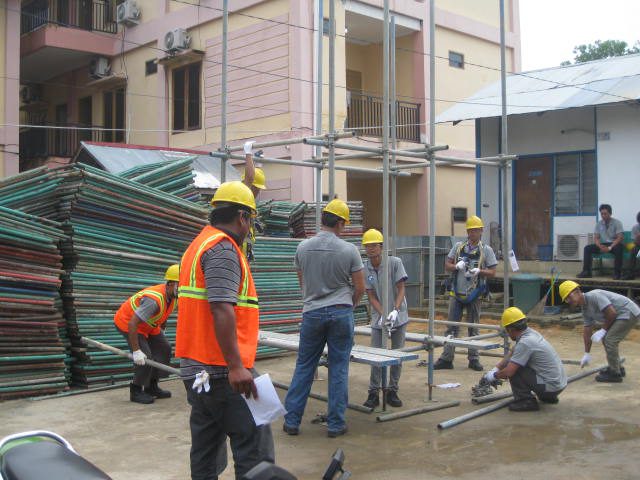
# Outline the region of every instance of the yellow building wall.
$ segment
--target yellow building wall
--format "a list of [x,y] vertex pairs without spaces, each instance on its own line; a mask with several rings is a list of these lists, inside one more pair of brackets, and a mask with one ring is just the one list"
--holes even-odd
[[[436,7],[495,27],[499,28],[500,21],[499,12],[499,1],[475,0],[436,0]],[[505,0],[505,18],[508,22],[510,18],[510,1]]]
[[[436,96],[440,101],[436,101],[436,114],[440,113],[462,100],[472,95],[482,87],[495,81],[500,78],[500,54],[499,45],[444,28],[437,28],[436,35]],[[436,129],[436,142],[449,144],[451,148],[475,152],[475,129],[473,121],[467,121],[454,126],[450,123],[438,125]],[[449,51],[453,51],[464,55],[465,66],[461,69],[449,66],[448,61]],[[511,60],[511,55],[507,55],[507,68],[510,72],[513,67]],[[487,66],[488,68],[478,67],[471,64]]]
[[[0,46],[0,124],[5,124],[5,119],[5,62],[7,45],[5,44],[6,34],[6,11],[4,8],[0,8],[0,39],[2,39],[2,43]],[[0,178],[4,178],[4,154],[2,151],[6,147],[0,143]]]
[[475,180],[475,168],[449,166],[438,166],[436,174],[436,235],[451,235],[452,228],[451,217],[451,209],[455,207],[466,208],[469,216],[475,214],[476,203]]

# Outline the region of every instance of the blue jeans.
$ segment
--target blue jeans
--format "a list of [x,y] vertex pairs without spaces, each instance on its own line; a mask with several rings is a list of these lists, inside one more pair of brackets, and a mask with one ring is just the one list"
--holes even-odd
[[345,427],[345,412],[348,401],[348,375],[351,349],[353,344],[354,328],[353,308],[349,306],[336,305],[317,309],[303,313],[303,320],[301,326],[299,348],[294,374],[285,399],[285,424],[290,427],[296,427],[300,425],[317,366],[326,344],[328,348],[329,379],[328,384],[328,415],[327,422],[329,431],[339,431]]

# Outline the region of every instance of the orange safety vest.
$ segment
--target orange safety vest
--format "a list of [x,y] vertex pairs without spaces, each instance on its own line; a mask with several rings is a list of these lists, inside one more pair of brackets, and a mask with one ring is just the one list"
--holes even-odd
[[128,323],[135,313],[144,297],[149,298],[156,302],[159,309],[157,314],[149,319],[145,322],[138,322],[137,332],[146,337],[160,334],[160,328],[166,321],[175,308],[175,298],[168,304],[166,294],[166,284],[160,284],[143,289],[132,296],[120,306],[114,317],[114,322],[117,327],[124,332],[128,332]]
[[238,246],[232,238],[222,231],[207,225],[188,247],[181,260],[178,299],[179,310],[177,327],[175,357],[188,358],[208,365],[227,366],[216,336],[214,320],[207,297],[206,283],[200,260],[203,253],[225,239],[230,240],[239,258],[241,269],[241,277],[237,302],[234,308],[236,319],[236,333],[240,357],[245,368],[253,367],[257,349],[259,326],[259,311],[257,294],[248,262]]

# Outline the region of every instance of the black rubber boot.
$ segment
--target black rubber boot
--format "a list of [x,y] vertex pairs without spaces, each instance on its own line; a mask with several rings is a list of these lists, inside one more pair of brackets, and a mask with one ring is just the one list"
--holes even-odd
[[473,370],[476,371],[483,371],[484,368],[477,358],[473,360],[470,360],[468,363],[468,368]]
[[170,398],[172,394],[170,391],[161,389],[158,384],[158,379],[151,379],[149,387],[145,387],[145,392],[151,395],[155,398],[159,399],[163,399]]
[[401,407],[403,404],[401,400],[399,398],[396,391],[395,390],[391,390],[387,392],[386,400],[387,404],[388,404],[393,407]]
[[141,387],[132,383],[130,385],[130,401],[132,402],[144,404],[152,404],[154,401],[154,397],[148,393],[144,391],[142,387]]
[[379,398],[379,394],[376,390],[375,392],[369,392],[367,400],[362,405],[368,408],[374,408],[378,406],[380,402]]
[[600,371],[600,372],[595,378],[596,382],[609,383],[620,383],[624,380],[620,373],[615,373],[608,369]]
[[451,361],[447,361],[440,359],[438,359],[433,366],[434,371],[435,370],[446,369],[453,369],[454,367],[452,362]]
[[517,412],[538,411],[540,408],[538,403],[535,398],[524,398],[526,399],[517,400],[509,405],[509,410],[512,411]]

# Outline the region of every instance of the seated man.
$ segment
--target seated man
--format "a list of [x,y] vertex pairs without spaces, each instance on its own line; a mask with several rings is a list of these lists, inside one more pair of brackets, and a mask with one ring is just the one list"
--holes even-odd
[[558,403],[558,395],[563,391],[567,384],[567,378],[560,358],[555,350],[551,345],[541,334],[527,326],[527,320],[525,315],[518,307],[510,307],[503,312],[501,324],[511,339],[516,342],[513,350],[502,359],[492,370],[485,374],[485,378],[489,383],[493,383],[498,379],[509,379],[515,401],[508,406],[511,411],[539,411],[539,405],[532,393],[533,392],[541,402],[554,404]]
[[636,259],[640,251],[640,212],[637,213],[636,219],[637,223],[633,227],[631,232],[634,241],[633,243],[633,247],[631,250],[630,269],[628,274],[623,278],[626,280],[631,280],[635,279],[635,273]]
[[585,246],[584,250],[583,265],[583,270],[576,276],[579,278],[590,278],[592,275],[592,255],[595,253],[611,253],[615,256],[614,267],[614,274],[613,279],[617,280],[621,279],[621,274],[624,248],[622,244],[623,240],[623,226],[620,221],[612,217],[612,209],[611,205],[605,204],[600,204],[599,211],[602,219],[596,224],[595,231],[595,243]]

